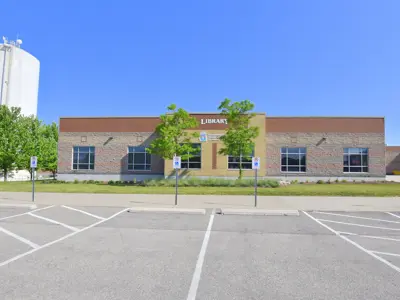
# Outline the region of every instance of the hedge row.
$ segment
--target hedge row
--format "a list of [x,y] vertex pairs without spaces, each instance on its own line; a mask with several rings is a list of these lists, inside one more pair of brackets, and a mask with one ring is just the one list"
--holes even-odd
[[[134,186],[165,187],[175,187],[175,180],[167,179],[161,179],[157,180],[151,179],[153,180],[137,181],[102,181],[88,180],[80,181],[76,180],[72,182],[63,181],[59,180],[42,180],[41,183],[44,184],[93,184],[110,185],[123,186],[130,185]],[[255,182],[253,179],[231,180],[227,179],[213,178],[205,179],[191,178],[186,179],[180,179],[178,186],[197,187],[249,187],[254,186]],[[257,180],[257,186],[262,187],[267,187],[274,188],[279,187],[279,182],[276,180],[272,180]]]

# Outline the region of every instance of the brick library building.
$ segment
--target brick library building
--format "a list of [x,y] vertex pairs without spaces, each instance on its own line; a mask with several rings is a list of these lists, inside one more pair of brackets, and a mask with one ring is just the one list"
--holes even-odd
[[[259,126],[259,135],[255,141],[255,147],[252,155],[239,157],[220,155],[219,150],[222,146],[219,139],[229,125],[226,119],[219,114],[201,113],[190,114],[197,118],[199,125],[196,129],[206,140],[193,140],[193,144],[199,150],[188,159],[182,162],[180,175],[204,178],[212,177],[237,178],[239,174],[239,163],[241,162],[245,177],[253,177],[255,172],[251,170],[251,156],[261,157],[261,165],[257,175],[261,178],[270,178],[307,181],[326,180],[384,180],[385,176],[400,171],[400,147],[385,145],[385,121],[383,117],[271,117],[259,112],[251,121],[253,126]],[[59,124],[58,167],[58,179],[70,181],[77,180],[93,180],[106,181],[110,180],[137,181],[174,176],[172,162],[147,153],[146,148],[156,136],[155,129],[160,121],[159,117],[62,117]]]

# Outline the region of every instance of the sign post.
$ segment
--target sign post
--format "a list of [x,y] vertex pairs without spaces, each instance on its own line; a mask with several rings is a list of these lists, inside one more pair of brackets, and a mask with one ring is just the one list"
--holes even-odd
[[175,188],[175,206],[177,205],[178,189],[178,169],[182,168],[181,167],[181,157],[177,156],[174,156],[173,161],[173,167],[175,170],[176,179]]
[[255,182],[254,186],[255,190],[254,192],[255,198],[255,207],[257,207],[257,172],[259,168],[260,170],[260,158],[258,157],[252,157],[252,169],[255,170]]
[[37,158],[36,156],[32,156],[30,160],[30,165],[32,172],[32,202],[34,202],[35,190],[35,170],[37,167]]

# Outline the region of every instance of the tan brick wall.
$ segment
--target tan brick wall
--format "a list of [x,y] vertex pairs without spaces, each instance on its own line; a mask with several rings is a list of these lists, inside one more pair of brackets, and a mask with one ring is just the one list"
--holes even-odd
[[[385,149],[384,134],[378,133],[282,133],[266,133],[267,165],[266,175],[269,176],[334,176],[385,176]],[[355,173],[349,174],[343,173],[343,147],[362,147],[369,148],[369,174],[362,173],[360,174]],[[281,172],[281,157],[280,153],[281,147],[307,147],[306,166],[306,173],[291,173]],[[322,140],[325,136],[326,140]]]
[[390,175],[392,175],[394,170],[399,171],[400,171],[400,147],[397,148],[399,149],[387,149],[386,152],[386,173]]
[[[104,174],[162,174],[164,171],[164,164],[162,159],[154,155],[152,157],[151,171],[134,171],[128,170],[127,163],[128,161],[127,156],[128,146],[147,146],[156,136],[152,133],[117,133],[81,132],[79,133],[60,133],[58,152],[59,154],[58,166],[59,168],[58,173],[63,174],[85,173]],[[95,170],[72,170],[72,155],[74,146],[95,146]],[[86,142],[82,142],[81,137],[86,137]]]

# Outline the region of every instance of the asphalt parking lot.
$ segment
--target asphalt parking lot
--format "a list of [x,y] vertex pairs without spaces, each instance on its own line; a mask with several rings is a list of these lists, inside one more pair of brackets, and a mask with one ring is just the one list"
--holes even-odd
[[50,206],[36,209],[0,207],[0,299],[158,299],[169,300],[220,299],[224,300],[241,299],[400,299],[400,212],[300,212],[300,216],[243,216],[221,215],[210,209],[203,215],[139,212],[130,212],[119,207],[86,207]]

